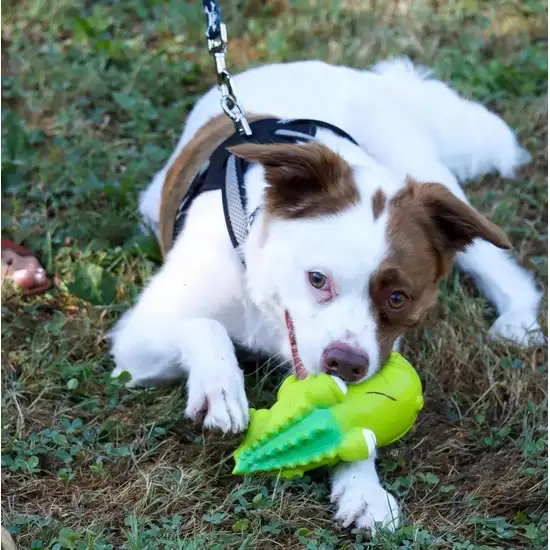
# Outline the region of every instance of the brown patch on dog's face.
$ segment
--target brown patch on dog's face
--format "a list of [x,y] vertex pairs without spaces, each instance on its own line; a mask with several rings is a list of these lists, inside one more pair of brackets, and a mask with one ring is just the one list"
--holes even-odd
[[370,282],[370,294],[378,319],[378,337],[381,360],[385,360],[397,338],[407,329],[420,323],[437,300],[438,282],[450,269],[457,253],[463,250],[477,238],[485,239],[500,248],[510,248],[510,244],[504,232],[486,219],[474,209],[456,197],[441,184],[419,183],[409,180],[405,188],[392,198],[389,204],[390,213],[387,231],[389,246],[388,256],[373,275]]
[[265,191],[265,206],[267,215],[284,219],[309,218],[340,213],[359,202],[359,192],[354,181],[351,167],[344,159],[322,144],[312,142],[304,144],[273,144],[269,145],[247,144],[236,146],[230,149],[232,153],[249,161],[258,162],[264,167],[266,180],[269,184]]
[[382,190],[378,189],[372,196],[372,205],[373,215],[375,220],[379,218],[384,209],[386,202],[386,196]]

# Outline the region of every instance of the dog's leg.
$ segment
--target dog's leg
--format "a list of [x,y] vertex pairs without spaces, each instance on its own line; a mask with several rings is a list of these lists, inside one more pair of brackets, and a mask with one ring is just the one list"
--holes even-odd
[[[112,352],[117,364],[112,376],[118,376],[125,371],[132,377],[127,386],[153,385],[187,375],[188,401],[185,413],[189,418],[196,420],[204,417],[204,427],[218,428],[225,432],[237,432],[246,428],[248,421],[248,406],[244,386],[243,374],[238,365],[233,345],[224,326],[216,320],[208,318],[186,317],[184,313],[178,318],[171,315],[170,308],[163,309],[161,301],[151,301],[151,295],[161,288],[166,291],[174,281],[161,272],[151,282],[144,295],[115,328],[111,335],[113,342]],[[185,309],[185,300],[182,300],[181,289],[173,285],[171,299],[179,301]]]
[[460,268],[471,275],[480,289],[495,305],[499,316],[490,329],[489,335],[492,339],[509,341],[524,347],[544,345],[546,341],[545,337],[537,320],[537,316],[541,294],[537,290],[534,282],[530,274],[515,262],[508,252],[499,249],[484,241],[476,240],[472,246],[458,256],[457,263]]
[[[248,423],[248,405],[244,387],[243,374],[238,365],[233,345],[224,327],[217,320],[202,318],[181,319],[177,324],[180,337],[172,340],[172,327],[164,324],[160,316],[153,315],[138,304],[130,313],[132,320],[127,320],[123,327],[116,328],[113,334],[113,353],[117,366],[113,372],[114,378],[126,370],[132,378],[127,386],[147,385],[175,379],[187,373],[188,402],[185,411],[186,416],[194,420],[203,419],[204,427],[220,429],[224,432],[236,432],[244,430]],[[157,335],[154,342],[139,334],[137,324],[142,328],[148,327]],[[159,338],[159,324],[166,332],[166,337]],[[161,278],[153,283],[164,284]],[[152,324],[158,325],[153,330]]]
[[182,362],[190,366],[187,385],[188,391],[188,401],[185,413],[190,419],[197,420],[204,416],[204,426],[208,428],[217,428],[225,432],[239,432],[245,429],[248,424],[248,404],[245,392],[243,374],[238,365],[233,345],[224,327],[216,321],[209,319],[194,319],[182,324],[183,331],[190,336],[183,347]]
[[[472,277],[481,291],[495,306],[499,316],[490,329],[489,335],[492,339],[508,341],[524,347],[545,345],[546,339],[537,321],[537,317],[541,296],[530,273],[518,265],[509,252],[502,250],[483,240],[478,239],[463,252],[457,255],[457,266]],[[432,181],[438,181],[447,186],[454,194],[465,202],[469,202],[457,179],[445,167],[439,166],[438,173]]]
[[[195,419],[204,414],[204,426],[235,432],[245,429],[248,421],[248,408],[243,378],[228,331],[239,334],[242,312],[239,308],[242,301],[242,284],[240,266],[223,227],[223,213],[219,196],[199,196],[189,213],[187,226],[169,254],[163,267],[151,280],[140,296],[134,307],[124,315],[111,332],[112,351],[116,364],[113,376],[119,376],[124,370],[131,375],[130,386],[154,384],[188,375],[188,402],[185,415]],[[224,327],[223,320],[231,324]]]
[[379,480],[375,466],[375,450],[367,460],[338,466],[335,470],[332,483],[331,501],[337,505],[336,519],[346,528],[355,522],[357,528],[374,531],[378,526],[393,531],[400,526],[399,509],[396,499],[383,488]]

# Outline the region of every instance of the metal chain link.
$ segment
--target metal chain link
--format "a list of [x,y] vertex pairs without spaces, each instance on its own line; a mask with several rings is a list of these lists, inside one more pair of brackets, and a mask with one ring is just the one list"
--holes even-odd
[[238,132],[242,135],[252,136],[250,127],[246,118],[244,110],[238,102],[231,75],[226,68],[227,34],[226,26],[222,23],[218,5],[215,0],[203,0],[204,9],[207,19],[207,28],[206,35],[208,39],[208,49],[214,59],[216,69],[218,86],[222,96],[221,101],[221,105],[223,110],[232,120]]

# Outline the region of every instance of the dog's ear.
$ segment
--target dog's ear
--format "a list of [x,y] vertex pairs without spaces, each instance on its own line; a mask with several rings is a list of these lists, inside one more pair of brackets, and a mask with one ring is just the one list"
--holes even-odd
[[[438,256],[437,280],[449,271],[457,253],[462,251],[476,239],[483,239],[502,249],[509,249],[511,245],[505,233],[494,224],[485,218],[472,207],[458,198],[442,185],[435,183],[419,183],[409,178],[405,188],[395,196],[392,202],[395,213],[399,212],[407,216],[414,216],[417,226],[423,228],[423,232]],[[396,223],[400,218],[394,218]]]
[[430,219],[436,232],[436,240],[443,249],[459,252],[463,250],[477,238],[485,240],[502,249],[508,249],[512,246],[504,231],[488,220],[472,207],[457,197],[441,184],[433,183],[419,183],[408,181],[407,186],[408,190],[412,193],[415,201],[419,202],[423,210]]
[[[419,183],[409,178],[405,187],[392,198],[391,203],[392,215],[390,216],[389,229],[390,238],[414,242],[415,239],[424,240],[437,255],[437,262],[435,279],[438,280],[449,272],[457,253],[462,251],[476,239],[483,239],[502,249],[511,248],[511,244],[503,231],[485,218],[473,208],[458,198],[442,185],[435,183]],[[415,255],[414,247],[407,253]]]
[[286,219],[305,218],[338,213],[359,201],[359,193],[353,178],[351,167],[344,159],[324,145],[314,142],[302,144],[242,144],[228,149],[235,155],[251,162],[258,162],[264,167],[266,180],[268,184],[265,192],[266,214]]

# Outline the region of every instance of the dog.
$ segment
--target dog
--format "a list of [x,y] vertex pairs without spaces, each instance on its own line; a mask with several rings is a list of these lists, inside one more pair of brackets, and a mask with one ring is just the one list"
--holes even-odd
[[[231,121],[221,113],[218,90],[212,89],[193,107],[174,153],[140,197],[140,211],[146,224],[155,229],[165,254],[164,264],[149,282],[134,306],[122,316],[109,335],[116,367],[112,376],[128,371],[131,385],[157,384],[187,375],[188,399],[185,414],[223,432],[240,432],[248,426],[248,401],[233,344],[285,361],[299,376],[326,371],[352,384],[375,374],[407,329],[420,323],[437,299],[438,282],[448,273],[455,259],[497,309],[498,315],[488,336],[529,347],[546,341],[536,320],[541,294],[529,273],[517,265],[506,250],[511,247],[505,233],[470,206],[459,182],[495,171],[508,178],[531,158],[503,120],[480,104],[464,99],[423,68],[398,57],[363,71],[313,60],[262,66],[235,76],[235,84],[252,123],[291,124],[293,120],[309,120],[310,135],[284,142],[258,141],[255,136],[224,146],[234,133]],[[333,473],[332,494],[338,522],[368,530],[380,525],[394,530],[400,523],[397,501],[380,484],[373,455],[369,460],[338,466]],[[208,171],[216,150],[245,165],[241,199],[247,226],[228,223],[224,192],[217,188],[198,193],[186,207],[182,230],[175,235],[174,226],[181,221],[182,199],[197,178]]]

